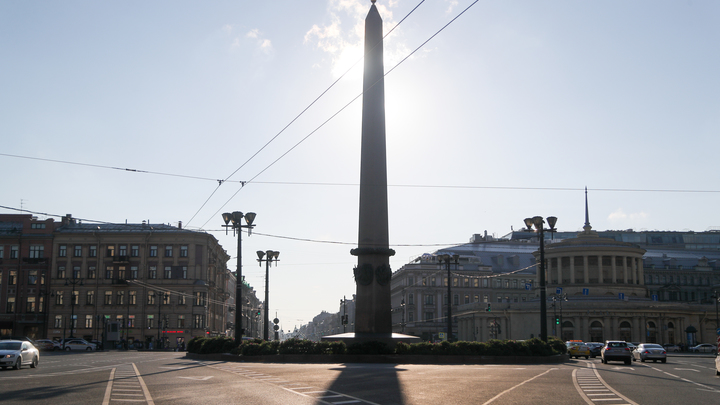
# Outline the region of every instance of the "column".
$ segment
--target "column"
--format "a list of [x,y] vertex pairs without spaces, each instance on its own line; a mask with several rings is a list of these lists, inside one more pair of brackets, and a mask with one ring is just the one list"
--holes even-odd
[[570,256],[570,276],[571,284],[575,284],[575,270],[574,261],[575,257],[574,256]]
[[552,276],[551,278],[552,271],[552,267],[551,265],[552,261],[550,258],[546,258],[546,280],[547,284],[552,284]]
[[624,276],[623,282],[624,284],[628,284],[628,272],[627,261],[627,257],[623,256],[622,258],[623,262],[623,278]]
[[617,282],[617,271],[616,260],[617,256],[612,254],[611,259],[612,279],[612,284],[618,283]]
[[585,284],[589,284],[589,269],[588,256],[583,254],[584,277],[584,282]]

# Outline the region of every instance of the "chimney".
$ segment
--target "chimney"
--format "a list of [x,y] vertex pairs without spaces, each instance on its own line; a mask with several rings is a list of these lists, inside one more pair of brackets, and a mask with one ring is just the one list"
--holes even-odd
[[179,221],[178,224],[178,229],[182,229],[182,221]]

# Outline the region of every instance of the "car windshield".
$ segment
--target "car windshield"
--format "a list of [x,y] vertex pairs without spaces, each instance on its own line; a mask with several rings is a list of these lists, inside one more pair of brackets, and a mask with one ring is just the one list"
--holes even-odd
[[608,345],[608,347],[615,348],[620,348],[627,347],[627,344],[623,342],[609,342]]
[[21,346],[21,342],[0,342],[0,350],[20,350]]
[[644,348],[658,349],[662,349],[663,347],[657,344],[647,344],[643,346],[645,347]]

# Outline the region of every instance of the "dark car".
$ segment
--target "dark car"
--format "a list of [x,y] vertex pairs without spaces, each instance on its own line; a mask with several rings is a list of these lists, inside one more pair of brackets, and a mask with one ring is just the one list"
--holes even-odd
[[601,351],[604,345],[603,343],[595,342],[589,342],[585,344],[589,347],[591,355],[592,359],[601,355]]
[[609,361],[623,361],[626,365],[630,365],[632,361],[632,351],[627,342],[623,341],[607,341],[601,352],[601,362],[605,364]]

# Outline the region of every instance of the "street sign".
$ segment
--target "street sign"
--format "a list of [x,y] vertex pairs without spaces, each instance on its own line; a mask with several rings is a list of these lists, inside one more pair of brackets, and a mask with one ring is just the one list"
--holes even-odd
[[556,294],[558,295],[562,295],[563,288],[562,287],[558,287],[557,289],[556,287]]
[[529,283],[525,283],[525,290],[531,290],[532,286],[533,285]]
[[585,295],[589,295],[589,288],[583,288],[582,294]]
[[[653,294],[652,297],[651,295],[652,301],[659,301],[659,298],[657,294]],[[719,332],[720,334],[720,329],[718,330]]]
[[624,300],[625,296],[625,294],[624,293],[620,293],[619,292],[618,297],[620,300]]

